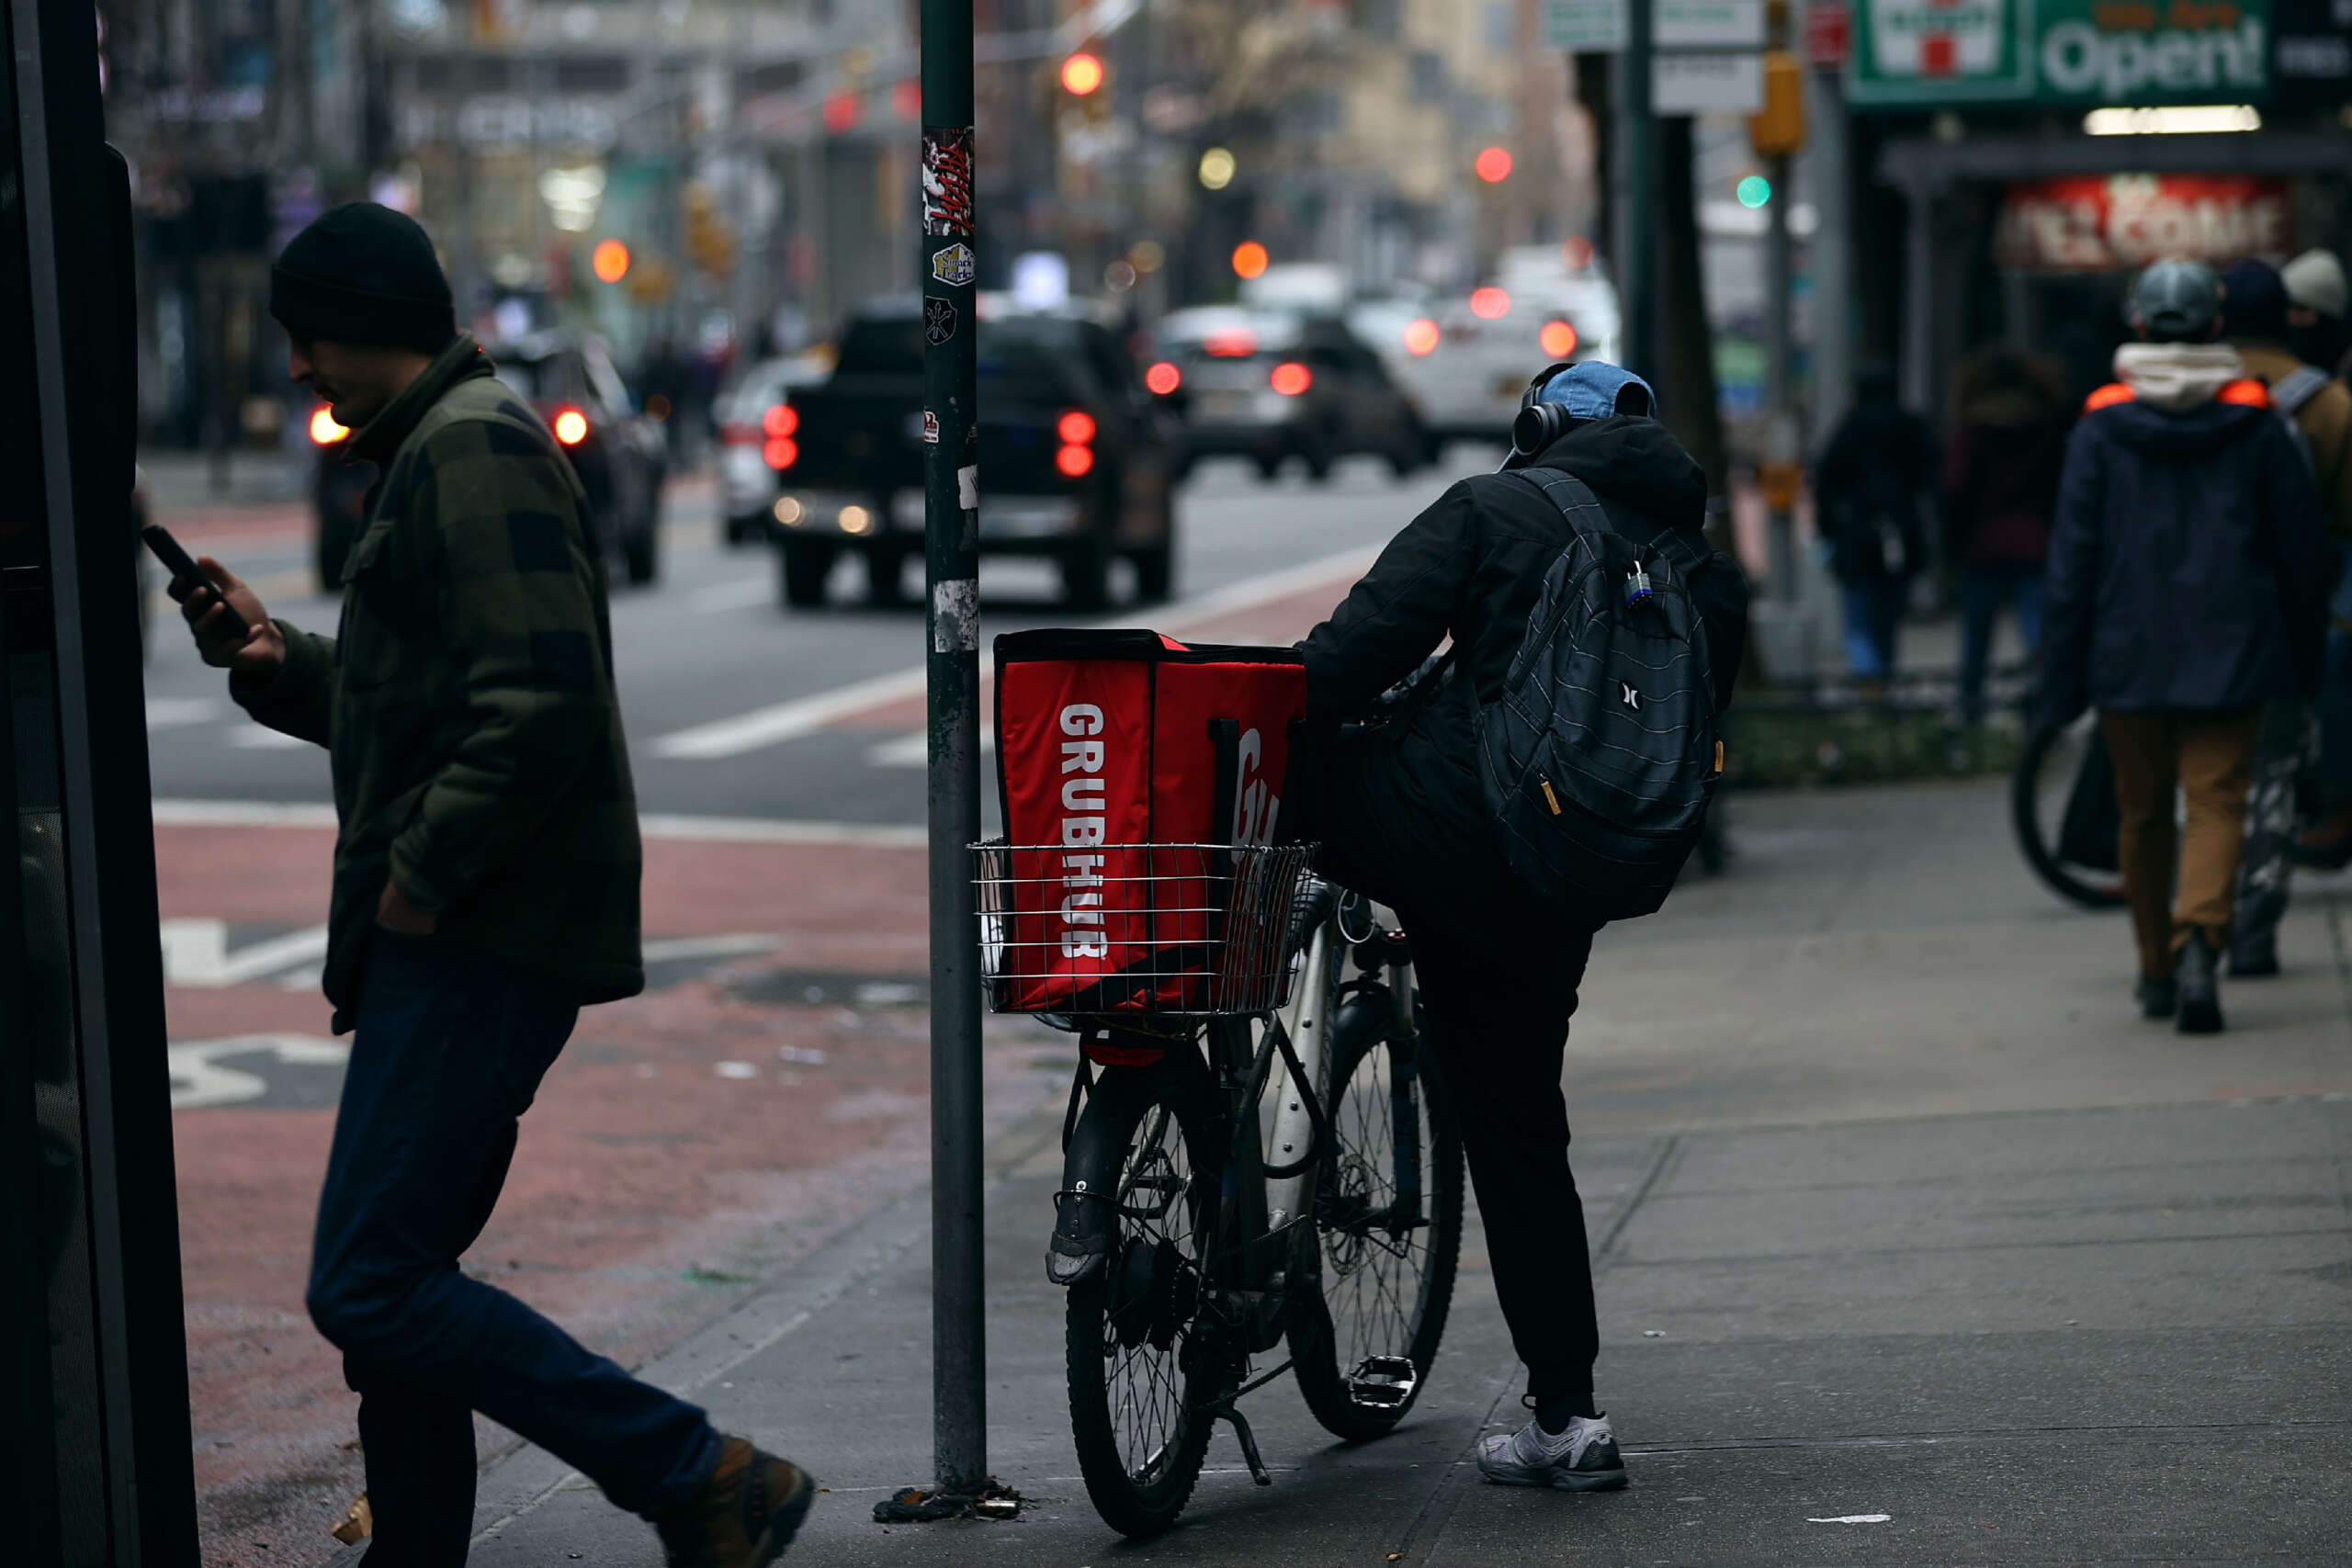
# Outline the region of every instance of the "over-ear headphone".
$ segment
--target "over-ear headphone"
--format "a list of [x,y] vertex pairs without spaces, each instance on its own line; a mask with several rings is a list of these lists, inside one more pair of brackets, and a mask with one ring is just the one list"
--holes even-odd
[[[1520,409],[1511,426],[1511,460],[1532,457],[1566,432],[1576,420],[1563,405],[1537,401],[1544,389],[1555,376],[1570,368],[1569,362],[1555,362],[1537,373],[1521,394]],[[1641,384],[1630,382],[1619,389],[1613,412],[1620,416],[1647,417],[1654,413],[1650,397]]]

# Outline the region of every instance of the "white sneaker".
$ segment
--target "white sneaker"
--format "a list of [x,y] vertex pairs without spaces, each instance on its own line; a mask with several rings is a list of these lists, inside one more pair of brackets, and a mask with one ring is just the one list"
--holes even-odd
[[1628,1485],[1627,1472],[1605,1414],[1594,1418],[1575,1417],[1562,1434],[1546,1433],[1533,1418],[1515,1433],[1488,1435],[1480,1441],[1478,1467],[1487,1481],[1502,1484],[1586,1491],[1619,1489]]

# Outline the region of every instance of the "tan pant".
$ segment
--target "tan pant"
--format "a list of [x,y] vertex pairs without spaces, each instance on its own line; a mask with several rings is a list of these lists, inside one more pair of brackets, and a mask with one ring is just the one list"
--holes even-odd
[[[2102,727],[2112,761],[2120,813],[2119,860],[2143,976],[2169,978],[2178,949],[2192,928],[2205,931],[2217,952],[2226,948],[2245,828],[2246,803],[2261,721],[2259,707],[2234,710],[2131,712],[2101,710]],[[2188,799],[2185,830],[2176,830],[2175,802],[2177,784]]]

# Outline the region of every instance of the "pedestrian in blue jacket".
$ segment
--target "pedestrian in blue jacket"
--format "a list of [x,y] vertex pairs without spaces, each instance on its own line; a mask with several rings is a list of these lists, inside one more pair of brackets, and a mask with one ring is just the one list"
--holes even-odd
[[[2177,1017],[2184,1033],[2221,1029],[2216,956],[2227,949],[2256,739],[2265,702],[2317,691],[2335,560],[2312,473],[2258,380],[2247,378],[2234,350],[2212,341],[2221,326],[2221,288],[2211,270],[2197,263],[2159,262],[2136,280],[2131,308],[2139,340],[2117,350],[2117,382],[2094,392],[2069,444],[2053,527],[2045,606],[2043,719],[2064,723],[2095,704],[2113,761],[2120,821],[2119,851],[2140,961],[2139,999],[2148,1018]],[[2175,830],[2175,788],[2187,793],[2187,828]]]

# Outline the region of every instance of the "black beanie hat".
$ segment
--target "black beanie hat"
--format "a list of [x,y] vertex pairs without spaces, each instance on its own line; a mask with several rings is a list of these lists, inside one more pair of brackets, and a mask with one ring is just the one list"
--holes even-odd
[[2283,343],[2289,336],[2287,311],[2290,301],[2279,272],[2260,259],[2240,262],[2222,276],[2223,330],[2229,337],[2262,339]]
[[330,208],[288,243],[272,267],[269,313],[292,333],[343,342],[413,348],[430,353],[445,347],[457,332],[452,293],[425,231],[412,218],[377,203],[361,201]]

